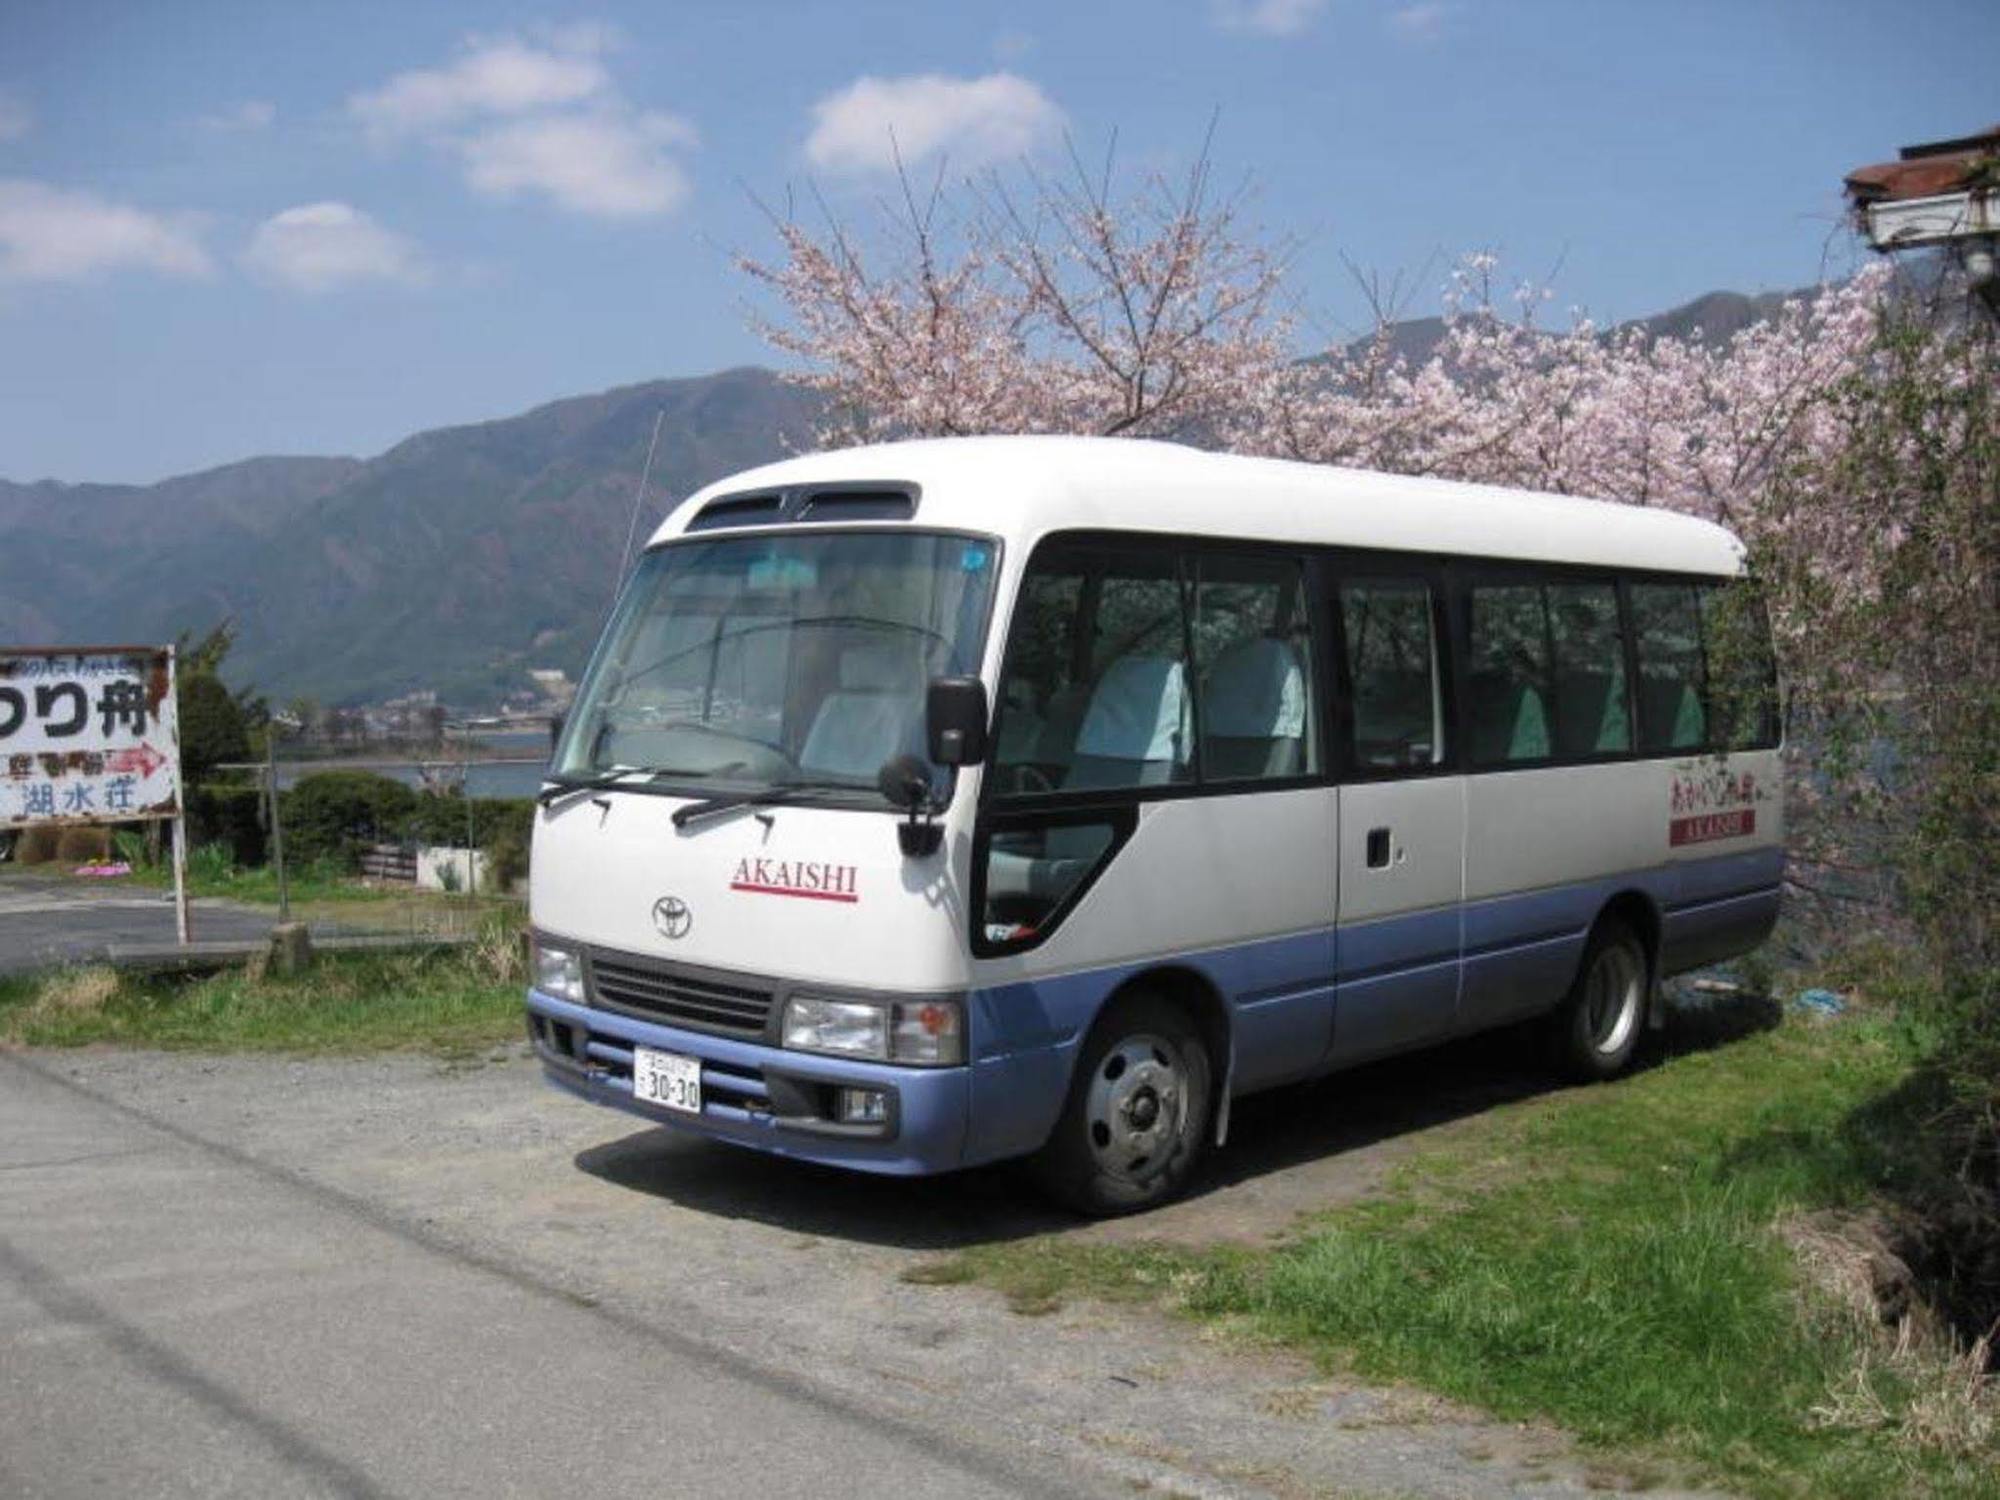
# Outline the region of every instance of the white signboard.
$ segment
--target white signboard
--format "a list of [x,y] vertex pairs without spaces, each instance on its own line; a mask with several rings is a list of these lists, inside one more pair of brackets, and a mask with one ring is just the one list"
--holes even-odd
[[181,798],[172,648],[85,647],[60,649],[0,649],[0,829],[46,824],[116,822],[179,818]]

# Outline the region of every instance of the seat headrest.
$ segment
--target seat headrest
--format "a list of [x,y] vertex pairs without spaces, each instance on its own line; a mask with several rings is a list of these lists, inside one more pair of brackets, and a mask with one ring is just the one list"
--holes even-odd
[[1238,643],[1220,654],[1206,676],[1202,710],[1205,737],[1293,739],[1304,737],[1306,698],[1304,678],[1297,653],[1289,642],[1269,636]]
[[1122,760],[1179,762],[1185,758],[1191,714],[1182,664],[1167,658],[1128,656],[1113,661],[1097,683],[1076,741],[1076,754]]
[[839,686],[843,691],[883,691],[906,690],[912,687],[915,676],[910,653],[893,646],[872,645],[848,648],[839,657]]

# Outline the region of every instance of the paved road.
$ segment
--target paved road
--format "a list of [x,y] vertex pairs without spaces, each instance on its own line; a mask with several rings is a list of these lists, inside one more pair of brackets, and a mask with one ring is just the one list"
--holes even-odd
[[1493,1422],[1409,1391],[1379,1388],[1207,1334],[1157,1310],[1091,1303],[1015,1307],[985,1286],[938,1285],[924,1270],[942,1253],[1035,1236],[1074,1243],[1264,1239],[1287,1231],[1299,1206],[1365,1195],[1415,1135],[1437,1141],[1523,1086],[1487,1045],[1245,1103],[1230,1147],[1191,1200],[1137,1218],[1084,1226],[1051,1212],[1005,1168],[920,1180],[862,1178],[730,1149],[582,1105],[541,1085],[524,1047],[507,1045],[485,1060],[398,1055],[315,1059],[90,1049],[0,1053],[0,1496],[343,1493],[742,1496],[1062,1493],[1294,1500],[1307,1495],[1435,1500],[1577,1500],[1596,1467],[1555,1432]]
[[0,1054],[0,1494],[16,1497],[105,1495],[320,1496],[672,1495],[677,1500],[729,1495],[1021,1496],[1114,1492],[1095,1476],[1044,1473],[1030,1457],[979,1451],[679,1335],[670,1327],[622,1319],[534,1274],[464,1249],[348,1194],[128,1108],[23,1057]]
[[[9,870],[0,873],[0,976],[63,962],[85,962],[102,956],[108,944],[173,943],[176,935],[172,894],[110,881],[97,885],[70,878]],[[274,919],[272,911],[221,901],[196,901],[193,917],[194,936],[206,940],[256,940],[268,935]]]

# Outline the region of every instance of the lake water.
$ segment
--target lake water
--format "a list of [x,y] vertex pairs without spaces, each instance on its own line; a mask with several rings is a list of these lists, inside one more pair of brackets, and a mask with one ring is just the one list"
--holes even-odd
[[448,750],[431,759],[395,761],[362,755],[351,760],[335,759],[277,763],[279,787],[290,789],[302,776],[333,770],[364,770],[418,787],[424,785],[426,769],[448,781],[455,781],[463,764],[467,795],[477,799],[531,797],[539,790],[549,751],[547,730],[509,730],[477,736],[483,753],[506,758],[501,760],[460,762]]

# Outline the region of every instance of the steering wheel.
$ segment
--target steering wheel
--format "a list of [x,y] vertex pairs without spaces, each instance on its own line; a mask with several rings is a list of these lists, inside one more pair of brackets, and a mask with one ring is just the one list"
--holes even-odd
[[1007,768],[1012,774],[1012,785],[1006,789],[1015,794],[1051,793],[1057,790],[1057,783],[1043,768],[1033,763],[1019,762]]

